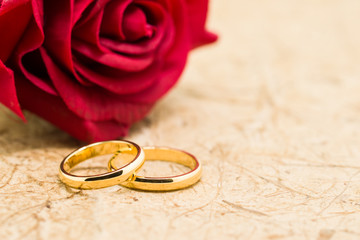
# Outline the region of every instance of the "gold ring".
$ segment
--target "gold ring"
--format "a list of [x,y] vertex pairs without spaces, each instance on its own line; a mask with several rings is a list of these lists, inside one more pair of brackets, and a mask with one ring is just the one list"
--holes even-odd
[[[146,147],[142,149],[144,149],[145,155],[145,160],[156,160],[173,162],[181,164],[190,167],[191,171],[180,175],[168,177],[151,177],[137,176],[135,172],[133,177],[124,182],[120,183],[121,185],[129,188],[147,191],[170,191],[185,188],[190,186],[194,184],[200,180],[201,174],[201,165],[196,158],[192,154],[179,150],[167,148]],[[118,167],[114,164],[114,159],[111,159],[108,165],[109,171],[117,171]]]
[[[60,165],[59,176],[61,181],[70,187],[82,189],[94,189],[107,187],[119,184],[127,180],[143,165],[145,156],[144,155],[144,151],[136,144],[132,142],[123,140],[115,140],[113,141],[107,141],[95,143],[79,148],[64,158]],[[127,153],[132,155],[133,157],[130,162],[115,171],[105,173],[96,175],[82,176],[73,175],[69,173],[71,169],[80,163],[93,157],[110,154],[114,154],[111,160],[116,159],[122,155],[122,153]]]

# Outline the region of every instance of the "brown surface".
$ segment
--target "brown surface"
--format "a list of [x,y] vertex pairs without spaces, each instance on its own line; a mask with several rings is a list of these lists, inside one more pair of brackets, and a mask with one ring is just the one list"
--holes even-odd
[[[60,183],[57,176],[58,166],[62,158],[80,144],[68,136],[29,114],[29,122],[26,126],[7,111],[1,108],[0,128],[0,239],[256,239],[360,239],[360,18],[360,1],[356,0],[279,0],[269,1],[253,0],[212,0],[209,26],[221,35],[221,40],[215,45],[197,50],[191,56],[187,70],[178,86],[160,102],[147,119],[135,126],[128,138],[144,145],[163,145],[181,148],[193,153],[202,161],[204,168],[202,181],[194,187],[181,191],[166,193],[148,193],[132,191],[118,186],[101,190],[87,191],[70,190]],[[154,171],[154,165],[148,169]]]

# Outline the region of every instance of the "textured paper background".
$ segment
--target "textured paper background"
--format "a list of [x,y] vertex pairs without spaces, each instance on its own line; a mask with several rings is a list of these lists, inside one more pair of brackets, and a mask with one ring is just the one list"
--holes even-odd
[[[63,157],[82,144],[34,116],[27,114],[29,124],[24,124],[8,111],[1,107],[0,128],[0,239],[222,239],[360,239],[360,13],[360,0],[272,0],[212,0],[209,27],[219,33],[221,38],[217,44],[196,50],[191,56],[186,71],[177,87],[158,104],[147,119],[134,126],[128,139],[143,145],[165,145],[184,149],[196,155],[204,165],[203,177],[200,183],[189,189],[167,193],[147,193],[116,187],[91,191],[72,190],[60,183],[57,174],[59,163]],[[154,173],[156,165],[150,165],[147,170]]]

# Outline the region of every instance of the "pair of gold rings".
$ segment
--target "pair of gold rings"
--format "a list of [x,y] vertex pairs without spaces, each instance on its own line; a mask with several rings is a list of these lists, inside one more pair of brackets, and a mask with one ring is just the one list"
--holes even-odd
[[[170,191],[188,187],[199,181],[201,176],[201,166],[197,159],[192,155],[184,151],[170,148],[146,147],[142,148],[136,144],[132,142],[124,140],[109,141],[94,143],[78,149],[73,152],[63,159],[60,165],[59,176],[62,182],[71,187],[81,189],[94,189],[103,188],[119,184],[126,187],[140,190],[151,191]],[[189,172],[179,175],[167,177],[151,177],[139,176],[136,174],[143,165],[146,160],[156,160],[173,162],[181,164],[192,169]],[[113,154],[108,163],[108,172],[96,175],[82,176],[71,174],[70,171],[77,165],[91,158],[109,154]],[[125,165],[118,167],[117,160],[125,161]],[[130,159],[126,157],[130,155]]]

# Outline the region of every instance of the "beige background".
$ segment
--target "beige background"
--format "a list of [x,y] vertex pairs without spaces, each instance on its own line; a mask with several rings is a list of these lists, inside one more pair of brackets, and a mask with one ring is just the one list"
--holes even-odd
[[[129,139],[144,145],[165,145],[184,149],[196,155],[204,165],[203,177],[200,183],[189,189],[167,193],[148,193],[134,191],[117,186],[101,190],[83,191],[69,189],[59,182],[57,175],[59,163],[65,155],[81,144],[33,115],[27,114],[29,121],[26,125],[5,109],[1,107],[0,128],[0,239],[320,239],[360,239],[360,0],[212,0],[209,28],[219,33],[221,37],[217,44],[199,49],[192,53],[186,71],[177,87],[160,102],[147,119],[133,127]],[[158,168],[170,172],[179,168],[156,164],[147,166],[147,172],[156,172]]]

